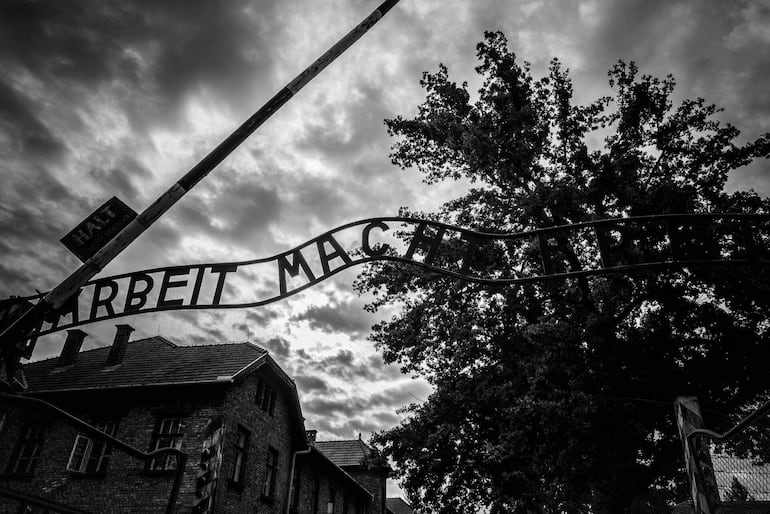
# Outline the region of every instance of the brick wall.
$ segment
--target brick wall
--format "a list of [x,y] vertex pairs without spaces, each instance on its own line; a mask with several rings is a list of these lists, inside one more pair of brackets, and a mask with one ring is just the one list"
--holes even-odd
[[[223,415],[224,430],[222,461],[214,501],[215,512],[228,514],[241,512],[277,514],[285,513],[290,485],[289,478],[294,452],[305,449],[304,427],[291,413],[295,393],[282,386],[279,378],[267,369],[259,369],[232,386],[193,386],[109,392],[73,393],[45,398],[56,405],[91,423],[99,419],[118,419],[116,437],[142,451],[149,452],[159,417],[183,417],[184,428],[181,449],[189,456],[176,507],[176,512],[189,512],[194,498],[196,477],[206,429],[213,418]],[[42,497],[57,503],[93,512],[133,513],[138,512],[163,512],[173,484],[174,473],[148,472],[142,462],[114,448],[104,476],[85,476],[65,470],[78,432],[60,420],[49,417],[45,440],[34,474],[23,478],[0,475],[0,486]],[[346,497],[348,501],[348,514],[382,514],[378,477],[361,474],[362,485],[377,498],[375,505],[365,510],[370,501],[338,469],[317,455],[300,456],[300,498],[297,513],[312,513],[313,485],[318,479],[318,513],[326,514],[331,488],[336,491],[334,514],[342,514]],[[7,417],[0,434],[0,473],[4,472],[27,419],[42,414],[14,408]],[[241,487],[231,482],[239,425],[250,433]],[[263,498],[269,446],[278,451],[276,486],[272,500]],[[269,384],[277,393],[273,416],[263,410],[255,401],[259,381]],[[0,513],[10,510],[15,513],[14,503],[0,498]]]
[[369,514],[385,514],[385,488],[388,469],[378,468],[364,469],[349,467],[343,469],[368,491],[372,494],[374,498],[372,504]]
[[[78,430],[43,412],[26,409],[14,409],[9,415],[0,434],[0,473],[0,486],[42,497],[57,503],[94,512],[132,513],[137,512],[163,512],[171,492],[174,473],[147,471],[143,462],[114,448],[105,473],[98,475],[84,475],[66,470]],[[100,419],[118,419],[116,437],[142,451],[150,451],[158,418],[162,416],[180,416],[185,418],[181,448],[189,457],[177,504],[177,512],[188,512],[194,494],[195,480],[202,441],[202,430],[221,408],[223,398],[222,391],[215,388],[182,388],[167,390],[136,391],[107,394],[72,393],[66,397],[50,398],[50,402],[90,422]],[[9,476],[4,472],[22,431],[29,419],[46,419],[47,424],[44,443],[34,472],[28,477]],[[0,499],[0,507],[7,508],[8,501]]]
[[[291,459],[295,449],[291,441],[291,422],[288,393],[275,376],[260,369],[229,389],[223,406],[225,417],[224,459],[215,501],[216,512],[230,513],[253,512],[277,514],[285,512]],[[238,433],[238,424],[250,433],[244,470],[244,487],[239,487],[230,481],[233,471]],[[278,466],[274,498],[269,499],[262,496],[267,470],[268,447],[278,450]],[[276,391],[275,409],[272,416],[255,403],[258,385],[261,380]]]
[[[295,513],[300,514],[326,514],[332,488],[335,490],[334,514],[342,514],[346,497],[348,501],[348,514],[373,514],[369,499],[350,483],[338,469],[331,466],[315,454],[301,455],[297,459],[300,471],[299,491],[299,501]],[[318,497],[317,510],[313,511],[314,491],[318,486]],[[368,506],[369,510],[365,510]]]

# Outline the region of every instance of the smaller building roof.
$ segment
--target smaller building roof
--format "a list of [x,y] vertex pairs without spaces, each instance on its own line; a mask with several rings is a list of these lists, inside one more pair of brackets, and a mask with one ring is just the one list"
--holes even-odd
[[379,455],[370,447],[359,438],[354,440],[324,441],[317,441],[313,444],[319,450],[330,460],[339,467],[352,466],[362,466],[374,459],[378,459]]
[[386,498],[386,506],[387,512],[394,514],[413,514],[413,511],[410,505],[400,498]]
[[105,366],[111,348],[107,346],[80,352],[75,363],[64,367],[57,367],[57,357],[23,365],[30,393],[154,386],[229,382],[261,358],[267,355],[267,351],[251,343],[179,346],[159,336],[128,342],[123,362],[114,366]]

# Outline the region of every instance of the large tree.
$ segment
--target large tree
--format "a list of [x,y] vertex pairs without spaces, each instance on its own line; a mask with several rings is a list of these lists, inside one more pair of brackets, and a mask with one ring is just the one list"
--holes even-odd
[[[677,395],[696,395],[709,410],[730,414],[768,393],[767,366],[770,356],[768,273],[763,268],[698,268],[601,276],[495,288],[485,287],[385,261],[367,267],[356,283],[361,292],[374,292],[371,309],[396,305],[398,314],[374,327],[373,338],[388,362],[398,362],[405,372],[425,377],[435,388],[426,402],[408,407],[406,421],[375,438],[394,463],[403,487],[423,512],[641,512],[654,510],[655,498],[685,498],[683,463],[671,405]],[[437,213],[401,212],[488,232],[516,232],[605,218],[688,212],[767,212],[770,203],[751,192],[724,193],[727,173],[769,153],[769,136],[741,145],[735,143],[739,130],[716,119],[720,110],[700,99],[673,104],[674,79],[640,75],[635,64],[620,62],[608,72],[612,95],[586,105],[575,105],[569,73],[554,59],[546,78],[533,79],[528,65],[519,63],[501,33],[487,33],[477,48],[483,85],[474,101],[465,84],[451,82],[446,66],[420,80],[427,94],[415,117],[385,120],[390,133],[397,137],[391,157],[396,166],[421,172],[427,184],[467,178],[474,186],[462,197],[446,202]],[[490,248],[484,259],[502,271],[538,266],[536,252],[514,263],[503,249]],[[557,243],[567,260],[578,266],[582,248],[565,237]]]

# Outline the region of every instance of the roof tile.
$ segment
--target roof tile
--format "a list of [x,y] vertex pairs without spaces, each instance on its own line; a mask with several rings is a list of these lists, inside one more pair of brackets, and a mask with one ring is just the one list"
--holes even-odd
[[386,498],[386,508],[394,514],[412,514],[413,512],[412,508],[401,498]]
[[330,460],[338,466],[356,466],[361,465],[367,460],[375,456],[374,451],[365,443],[359,439],[354,440],[326,441],[315,441],[315,447],[320,451]]
[[110,347],[103,347],[79,353],[75,364],[57,369],[57,357],[24,365],[24,370],[31,392],[56,391],[146,386],[191,383],[209,383],[231,378],[256,360],[267,354],[266,350],[250,343],[244,343],[186,346],[178,346],[159,336],[129,342],[123,362],[114,366],[105,366]]

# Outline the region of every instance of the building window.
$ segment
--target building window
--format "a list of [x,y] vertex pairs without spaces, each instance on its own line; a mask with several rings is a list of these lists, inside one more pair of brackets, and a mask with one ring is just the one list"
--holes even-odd
[[279,452],[274,448],[268,447],[265,479],[263,491],[263,497],[271,499],[275,496],[276,488],[276,479],[278,471],[278,462]]
[[[100,473],[105,471],[111,455],[111,447],[105,440],[94,437],[90,437],[81,433],[76,436],[68,463],[66,467],[67,470],[80,473]],[[113,421],[103,421],[94,424],[94,426],[101,431],[111,436],[115,435],[117,424]]]
[[13,456],[9,464],[8,469],[8,473],[21,475],[30,474],[33,472],[38,461],[44,440],[46,426],[45,422],[34,422],[26,425],[22,432]]
[[[164,418],[159,421],[157,430],[154,437],[154,441],[152,447],[152,451],[164,448],[173,448],[180,449],[181,447],[184,426],[181,418]],[[177,456],[170,454],[165,454],[152,459],[149,466],[149,470],[172,470],[176,469],[177,461]]]
[[276,399],[276,392],[271,385],[262,380],[260,380],[258,384],[256,397],[255,398],[255,402],[263,411],[267,412],[270,416],[274,416]]
[[347,496],[343,494],[343,501],[342,514],[349,514],[349,501]]
[[330,488],[329,493],[329,499],[327,505],[327,514],[334,514],[335,510],[336,495],[336,491],[334,488]]
[[244,472],[250,435],[249,431],[242,427],[238,426],[237,440],[235,446],[235,459],[231,479],[234,483],[239,485],[243,483],[245,471]]

